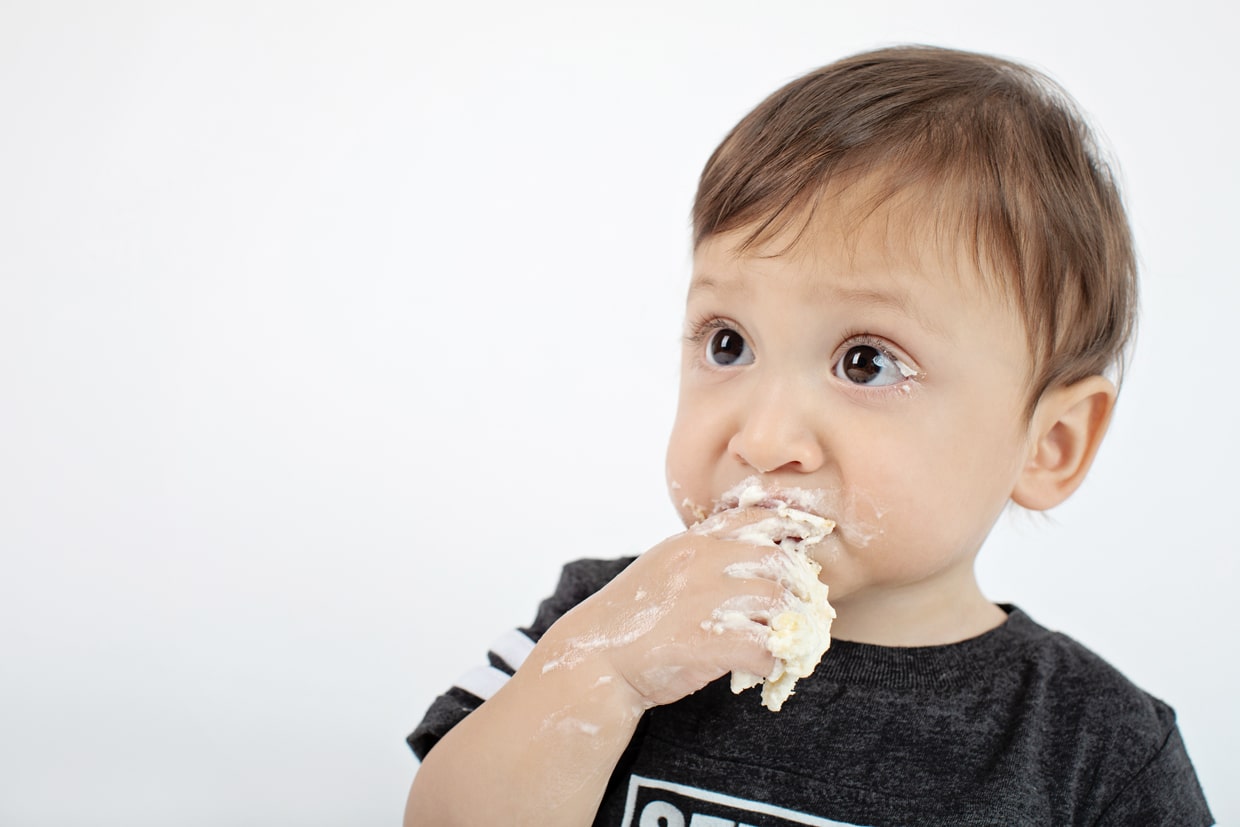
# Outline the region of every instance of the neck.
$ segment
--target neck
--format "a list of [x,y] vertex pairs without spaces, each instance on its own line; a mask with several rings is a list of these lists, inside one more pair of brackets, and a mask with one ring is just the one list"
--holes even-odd
[[924,585],[862,590],[833,603],[838,615],[832,626],[832,637],[842,640],[894,647],[930,646],[954,643],[976,637],[1002,624],[1008,615],[984,596],[970,572],[968,583],[956,588],[927,590]]

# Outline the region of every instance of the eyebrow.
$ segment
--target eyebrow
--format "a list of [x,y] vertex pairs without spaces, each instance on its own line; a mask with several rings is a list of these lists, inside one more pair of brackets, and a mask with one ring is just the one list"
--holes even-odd
[[[943,339],[953,339],[951,332],[935,322],[920,311],[909,299],[907,295],[901,292],[892,292],[862,287],[831,287],[819,289],[840,302],[865,305],[894,310],[912,319],[927,331]],[[689,296],[701,291],[747,293],[750,288],[748,284],[738,281],[726,280],[722,281],[701,275],[693,277],[689,287]]]
[[[694,275],[691,280],[688,290],[689,295],[699,291],[718,291],[726,286],[725,285],[707,276]],[[733,289],[746,290],[744,284],[733,284]]]
[[846,302],[892,309],[915,320],[924,328],[943,337],[947,337],[948,333],[921,312],[918,307],[911,302],[906,294],[863,288],[831,288],[830,292],[840,300]]

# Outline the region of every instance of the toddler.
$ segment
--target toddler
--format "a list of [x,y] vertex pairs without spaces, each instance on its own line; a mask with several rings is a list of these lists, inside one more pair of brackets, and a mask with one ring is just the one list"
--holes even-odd
[[[1007,503],[1042,511],[1063,502],[1082,483],[1106,430],[1135,313],[1135,261],[1126,216],[1113,179],[1069,99],[1039,73],[994,57],[927,47],[902,47],[857,55],[808,74],[780,89],[741,121],[707,161],[694,205],[694,266],[688,294],[678,409],[667,454],[668,489],[688,529],[631,559],[571,562],[530,626],[499,639],[483,666],[440,695],[409,739],[422,764],[410,793],[405,824],[668,825],[1207,825],[1213,822],[1169,707],[1143,692],[1082,645],[983,595],[974,576],[974,558]],[[719,679],[730,673],[773,676],[772,618],[803,597],[774,557],[782,540],[794,540],[817,567],[835,613],[830,649],[776,713]],[[790,503],[803,517],[835,528],[803,544],[787,514]],[[760,497],[729,496],[743,483]]]

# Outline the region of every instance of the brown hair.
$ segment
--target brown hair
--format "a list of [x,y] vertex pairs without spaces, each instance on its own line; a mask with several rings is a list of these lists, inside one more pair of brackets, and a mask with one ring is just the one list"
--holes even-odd
[[916,189],[932,198],[938,222],[949,221],[971,246],[979,270],[998,279],[999,291],[1016,305],[1028,332],[1034,365],[1029,414],[1045,390],[1116,368],[1120,374],[1136,316],[1136,264],[1130,231],[1117,185],[1086,123],[1067,94],[1051,80],[1026,66],[990,56],[925,46],[905,46],[858,54],[812,72],[782,87],[739,122],[711,156],[702,173],[693,211],[694,247],[715,234],[753,226],[743,248],[762,242],[800,216],[812,216],[829,181],[877,175],[881,183],[877,203]]

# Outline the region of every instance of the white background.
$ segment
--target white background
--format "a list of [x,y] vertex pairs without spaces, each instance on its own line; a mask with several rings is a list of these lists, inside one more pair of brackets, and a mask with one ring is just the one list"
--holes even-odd
[[729,127],[766,94],[803,71],[860,49],[911,40],[988,51],[1039,65],[1066,85],[1098,123],[1120,161],[1144,265],[1144,316],[1136,356],[1110,438],[1085,489],[1047,520],[1015,514],[1001,522],[979,563],[988,592],[1079,638],[1178,709],[1187,744],[1219,821],[1238,819],[1237,517],[1237,229],[1236,82],[1231,4],[1194,0],[1146,7],[1125,2],[794,2],[458,3],[6,3],[0,14],[0,825],[398,824],[415,762],[402,741],[432,700],[504,630],[529,619],[568,558],[637,553],[678,528],[663,487],[663,449],[674,406],[680,307],[688,270],[688,209],[700,166]]

